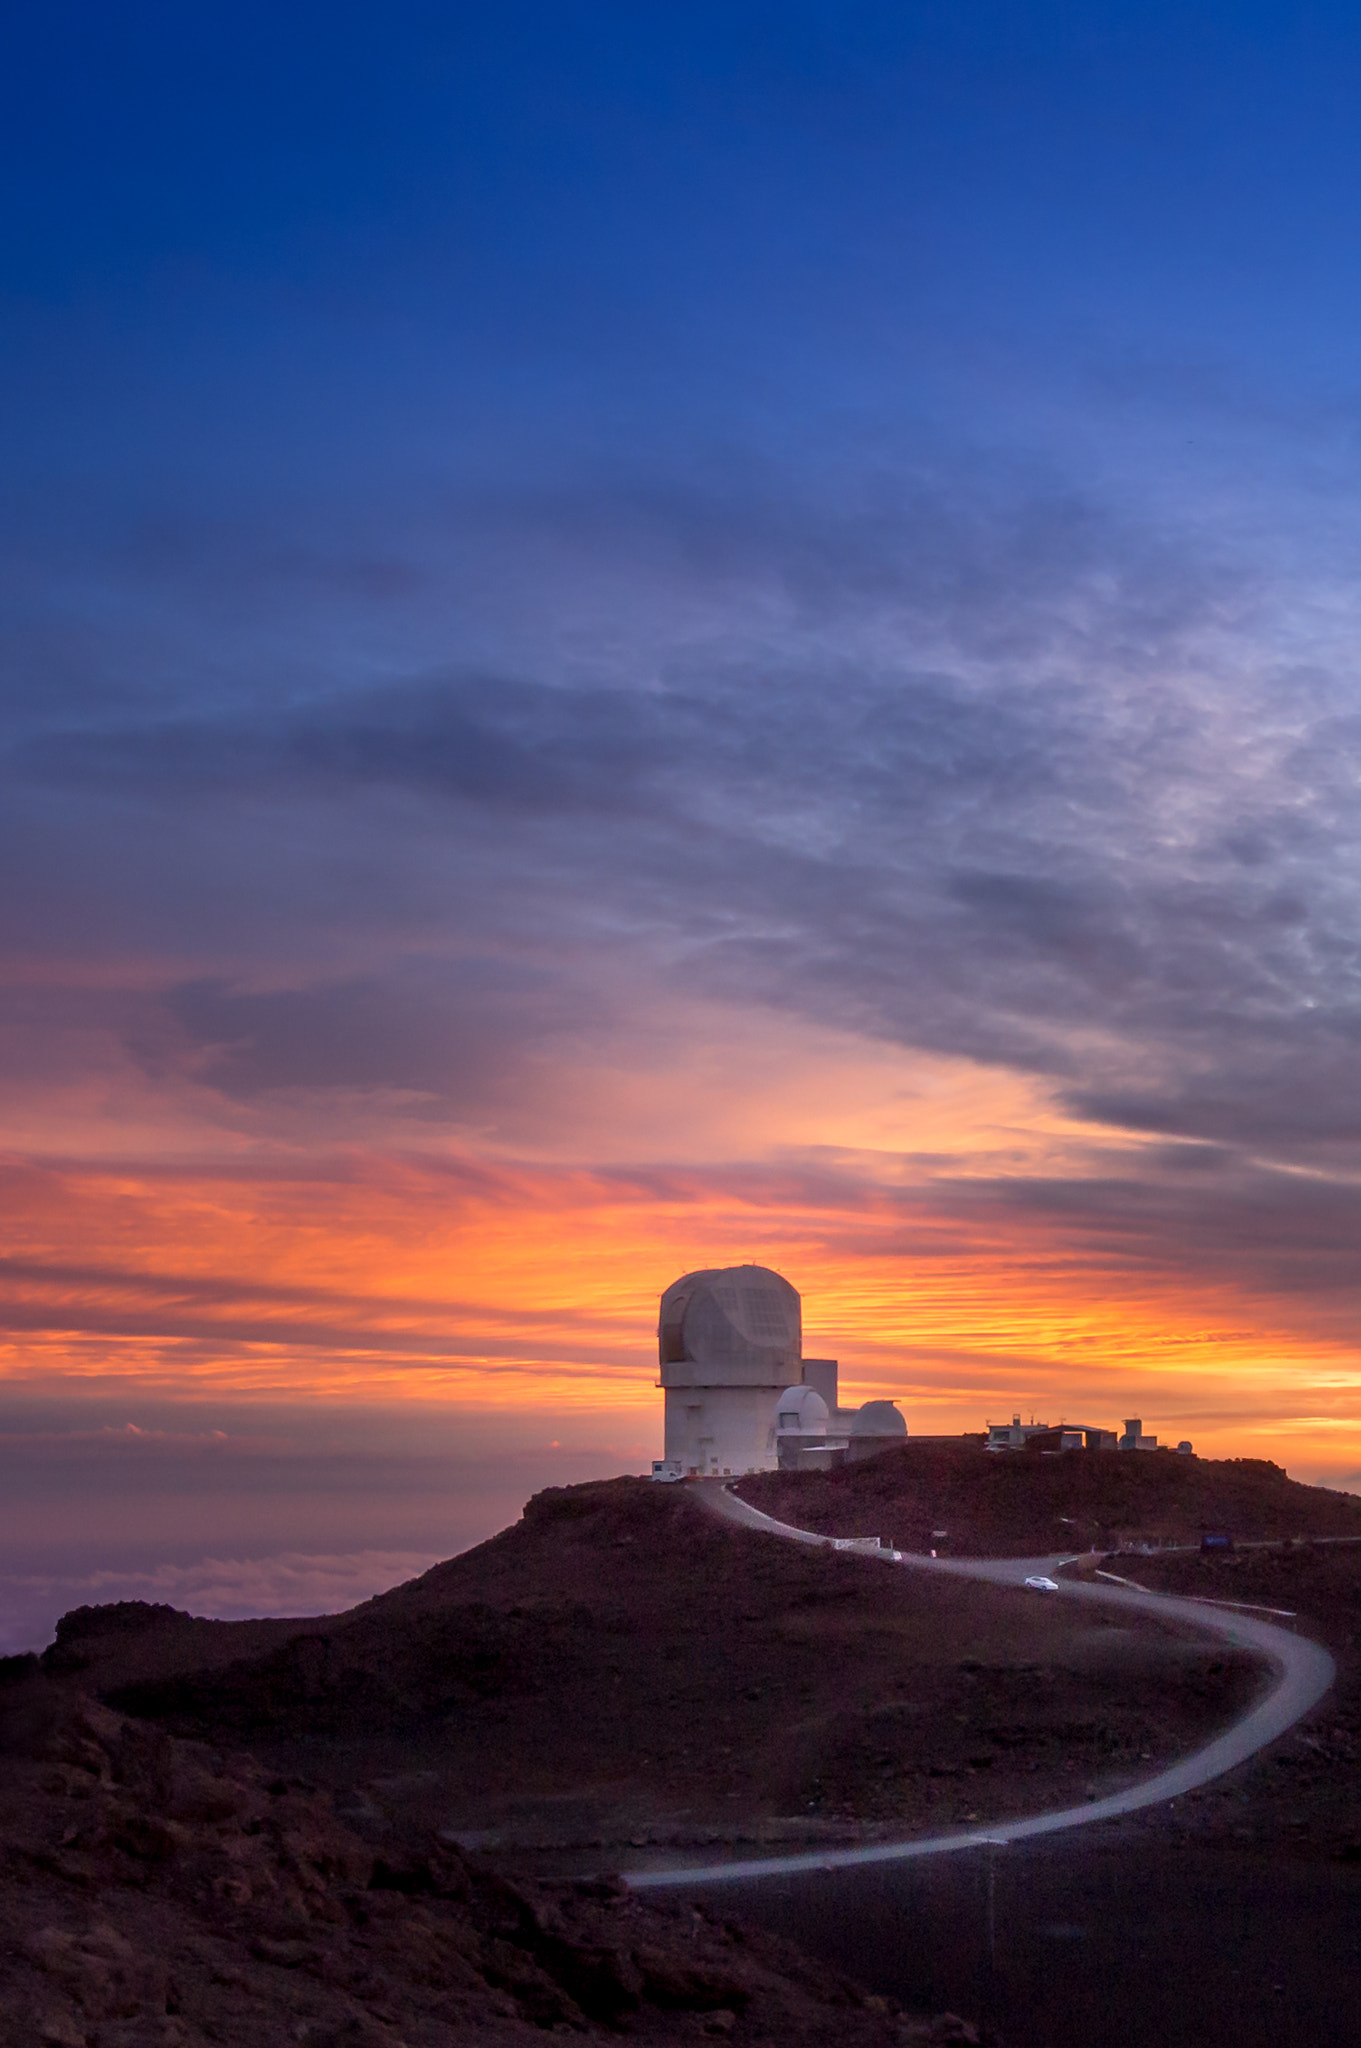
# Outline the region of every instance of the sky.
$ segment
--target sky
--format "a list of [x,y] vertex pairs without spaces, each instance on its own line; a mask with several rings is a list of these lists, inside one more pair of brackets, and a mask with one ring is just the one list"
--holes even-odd
[[801,1289],[809,1353],[838,1356],[850,1398],[896,1395],[912,1431],[957,1430],[1023,1411],[1145,1429],[1361,1491],[1361,376],[1361,23],[1352,7],[1263,4],[593,4],[50,4],[10,9],[0,40],[0,1648],[27,1646],[81,1600],[142,1596],[227,1615],[343,1606],[493,1532],[536,1487],[645,1468],[660,1449],[655,1300],[681,1271],[754,1259]]

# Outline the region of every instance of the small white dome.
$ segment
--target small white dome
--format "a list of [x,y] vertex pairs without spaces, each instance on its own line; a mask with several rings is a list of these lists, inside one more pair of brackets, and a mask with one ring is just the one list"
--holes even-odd
[[776,1404],[776,1430],[780,1435],[795,1432],[807,1434],[826,1434],[830,1411],[821,1395],[811,1386],[795,1385],[781,1393]]
[[908,1433],[906,1420],[891,1400],[876,1400],[864,1404],[856,1413],[851,1426],[852,1435],[897,1436],[906,1437]]

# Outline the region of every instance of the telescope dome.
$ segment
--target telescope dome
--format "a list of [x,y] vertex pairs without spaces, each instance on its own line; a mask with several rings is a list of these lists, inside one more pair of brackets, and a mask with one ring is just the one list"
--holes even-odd
[[892,1400],[876,1400],[864,1404],[856,1413],[851,1425],[851,1435],[896,1436],[906,1438],[908,1431],[905,1419]]
[[826,1435],[830,1410],[817,1390],[807,1385],[796,1385],[788,1388],[779,1395],[776,1405],[776,1431],[782,1435],[794,1433]]
[[801,1307],[799,1294],[781,1275],[760,1266],[695,1271],[674,1282],[660,1298],[659,1349],[662,1385],[761,1386],[775,1389],[801,1368]]

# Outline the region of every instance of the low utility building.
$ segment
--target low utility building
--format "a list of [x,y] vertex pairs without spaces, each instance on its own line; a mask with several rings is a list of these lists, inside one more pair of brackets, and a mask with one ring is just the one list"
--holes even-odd
[[[1026,1450],[1044,1453],[1071,1450],[1157,1450],[1159,1438],[1144,1432],[1141,1418],[1126,1419],[1122,1435],[1099,1426],[1062,1423],[1056,1425],[1033,1421],[1023,1424],[1019,1414],[1014,1414],[1010,1423],[988,1425],[984,1448],[992,1451]],[[1183,1439],[1176,1447],[1181,1454],[1192,1455],[1192,1443]]]

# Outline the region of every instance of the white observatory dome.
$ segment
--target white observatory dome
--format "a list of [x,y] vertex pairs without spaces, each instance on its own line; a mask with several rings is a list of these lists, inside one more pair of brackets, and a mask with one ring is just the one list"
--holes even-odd
[[776,1405],[776,1431],[780,1435],[794,1433],[826,1435],[829,1418],[829,1411],[826,1403],[816,1389],[806,1385],[796,1385],[788,1388],[779,1395]]
[[801,1369],[801,1307],[799,1294],[781,1275],[760,1266],[691,1272],[672,1284],[661,1297],[659,1336],[661,1379],[664,1386],[758,1386],[775,1389]]
[[906,1438],[908,1433],[906,1420],[891,1400],[875,1400],[865,1404],[856,1412],[851,1427],[851,1435],[896,1436]]
[[[797,1289],[772,1269],[750,1265],[693,1271],[672,1283],[661,1297],[658,1333],[660,1382],[665,1390],[665,1462],[691,1477],[719,1478],[777,1467],[775,1408],[779,1390],[802,1377],[801,1303]],[[812,1390],[796,1385],[794,1392],[800,1398]],[[821,1408],[824,1435],[827,1408]]]

